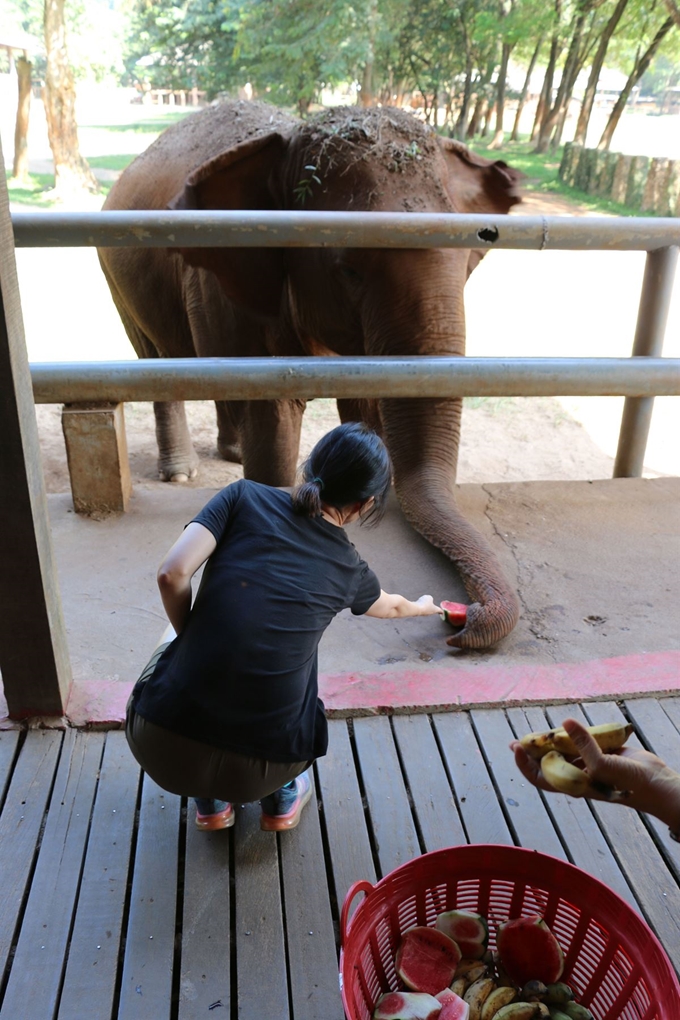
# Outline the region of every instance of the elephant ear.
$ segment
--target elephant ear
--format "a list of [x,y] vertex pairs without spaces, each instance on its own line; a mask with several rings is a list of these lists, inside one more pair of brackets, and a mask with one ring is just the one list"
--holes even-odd
[[[520,183],[527,175],[510,167],[502,160],[489,160],[474,154],[462,143],[453,139],[440,138],[439,142],[444,153],[448,171],[445,183],[447,193],[456,211],[462,213],[494,213],[507,214],[512,206],[522,201]],[[468,265],[468,276],[481,260],[486,252],[474,249],[470,254]]]
[[[268,210],[278,208],[275,196],[275,184],[289,143],[277,132],[247,141],[224,152],[199,166],[187,179],[183,190],[168,204],[168,208],[178,210]],[[227,296],[237,304],[271,318],[279,314],[285,275],[283,250],[271,248],[173,248],[189,265],[213,271]]]

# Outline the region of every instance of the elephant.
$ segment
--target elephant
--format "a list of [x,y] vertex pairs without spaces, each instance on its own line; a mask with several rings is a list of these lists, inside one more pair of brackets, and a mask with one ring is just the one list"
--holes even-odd
[[[338,355],[462,356],[465,352],[464,284],[484,253],[469,249],[193,248],[100,248],[99,259],[129,339],[140,358]],[[327,109],[303,121],[260,101],[222,101],[209,106],[166,129],[121,175],[104,203],[105,210],[239,210],[404,211],[439,213],[505,213],[520,200],[520,173],[503,162],[480,158],[458,141],[442,137],[409,112],[391,107]],[[341,421],[363,420],[380,431],[391,454],[397,498],[410,525],[455,563],[470,599],[465,626],[447,640],[454,648],[487,648],[507,635],[519,619],[519,601],[488,544],[458,509],[454,495],[462,400],[410,398],[367,401],[337,400]],[[223,458],[242,462],[245,477],[274,486],[294,484],[304,400],[217,402],[218,450]],[[154,404],[161,478],[184,481],[195,475],[197,461],[188,432],[182,401]]]

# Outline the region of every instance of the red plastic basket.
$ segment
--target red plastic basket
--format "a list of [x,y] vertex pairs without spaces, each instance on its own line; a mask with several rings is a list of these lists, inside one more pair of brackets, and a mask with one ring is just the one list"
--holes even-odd
[[[574,990],[577,1000],[590,1008],[597,1020],[680,1020],[680,985],[670,962],[656,936],[638,914],[612,890],[582,870],[559,859],[530,850],[500,845],[466,845],[434,851],[406,863],[374,885],[366,881],[356,882],[348,891],[341,914],[340,986],[347,1020],[370,1020],[380,994],[403,987],[395,972],[394,958],[402,933],[416,925],[432,925],[440,911],[466,908],[490,918],[489,947],[495,948],[494,921],[540,913],[555,935],[565,953],[564,978]],[[366,896],[349,919],[351,904],[360,891]]]

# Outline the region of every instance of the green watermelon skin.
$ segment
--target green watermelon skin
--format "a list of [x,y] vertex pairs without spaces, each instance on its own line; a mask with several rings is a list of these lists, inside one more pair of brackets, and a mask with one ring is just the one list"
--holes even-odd
[[433,927],[417,926],[407,931],[403,936],[396,953],[395,966],[397,974],[408,988],[414,991],[427,992],[434,996],[441,990],[449,987],[461,956],[458,946],[445,934]]
[[377,1002],[373,1015],[373,1020],[436,1020],[442,1008],[442,1003],[429,994],[414,992],[397,992],[385,993]]
[[520,987],[533,980],[538,980],[548,985],[559,981],[564,969],[564,954],[555,937],[543,919],[538,914],[510,920],[499,925],[497,935],[497,947],[501,963],[509,976]]

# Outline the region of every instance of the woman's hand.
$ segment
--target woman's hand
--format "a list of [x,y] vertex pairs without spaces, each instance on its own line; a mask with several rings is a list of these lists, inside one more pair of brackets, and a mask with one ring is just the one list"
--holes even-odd
[[[625,747],[614,753],[604,753],[587,729],[574,719],[566,719],[562,725],[578,748],[580,757],[573,762],[583,768],[594,781],[621,791],[617,802],[651,814],[668,824],[674,833],[680,832],[680,775],[672,770],[656,755],[644,750]],[[514,754],[516,764],[523,776],[535,786],[546,791],[555,792],[542,775],[539,762],[528,755],[518,740],[509,745]],[[607,796],[594,790],[586,796],[592,799],[607,801]]]
[[423,595],[418,600],[417,598],[416,603],[422,610],[421,615],[437,615],[442,614],[443,611],[439,605],[435,604],[432,595]]

